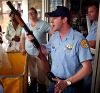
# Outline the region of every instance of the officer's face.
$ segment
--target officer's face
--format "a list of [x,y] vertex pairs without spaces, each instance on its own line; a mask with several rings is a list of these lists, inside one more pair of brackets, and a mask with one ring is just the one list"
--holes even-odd
[[89,7],[88,8],[88,16],[91,21],[94,21],[98,18],[98,14],[97,9],[95,6],[91,6]]
[[62,17],[50,17],[51,28],[52,32],[59,31],[60,31],[62,26],[63,22],[61,18]]

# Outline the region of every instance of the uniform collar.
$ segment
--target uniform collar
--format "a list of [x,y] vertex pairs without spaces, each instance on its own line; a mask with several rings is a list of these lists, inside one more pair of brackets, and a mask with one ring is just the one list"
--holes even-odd
[[70,30],[70,32],[66,35],[66,39],[74,39],[74,31],[71,27]]
[[[66,36],[64,40],[70,39],[74,39],[74,31],[71,27],[70,30],[68,34]],[[57,34],[57,38],[61,36],[60,35],[59,32],[55,32],[57,33],[56,36]]]

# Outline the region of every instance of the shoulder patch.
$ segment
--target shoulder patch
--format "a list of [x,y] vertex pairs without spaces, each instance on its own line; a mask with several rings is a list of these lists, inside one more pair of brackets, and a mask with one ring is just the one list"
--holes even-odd
[[86,39],[82,40],[81,41],[81,46],[84,48],[88,48],[89,47],[88,43]]

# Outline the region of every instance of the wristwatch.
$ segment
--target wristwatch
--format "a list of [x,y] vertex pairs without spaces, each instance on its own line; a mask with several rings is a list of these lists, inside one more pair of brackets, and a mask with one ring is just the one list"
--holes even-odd
[[71,81],[67,79],[68,80],[65,80],[68,86],[69,86],[73,83]]

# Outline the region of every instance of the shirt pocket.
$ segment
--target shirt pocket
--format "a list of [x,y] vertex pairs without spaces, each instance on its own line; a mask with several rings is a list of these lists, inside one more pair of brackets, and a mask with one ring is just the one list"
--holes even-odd
[[65,55],[71,57],[75,56],[76,55],[74,50],[72,49],[66,49],[65,51]]
[[76,73],[77,69],[78,65],[79,67],[79,61],[77,57],[77,53],[76,55],[75,51],[71,50],[67,50],[65,51],[65,55],[66,59],[65,57],[67,64],[67,65],[69,68],[70,69],[70,67],[74,70],[70,70],[71,72],[73,75],[75,71]]

